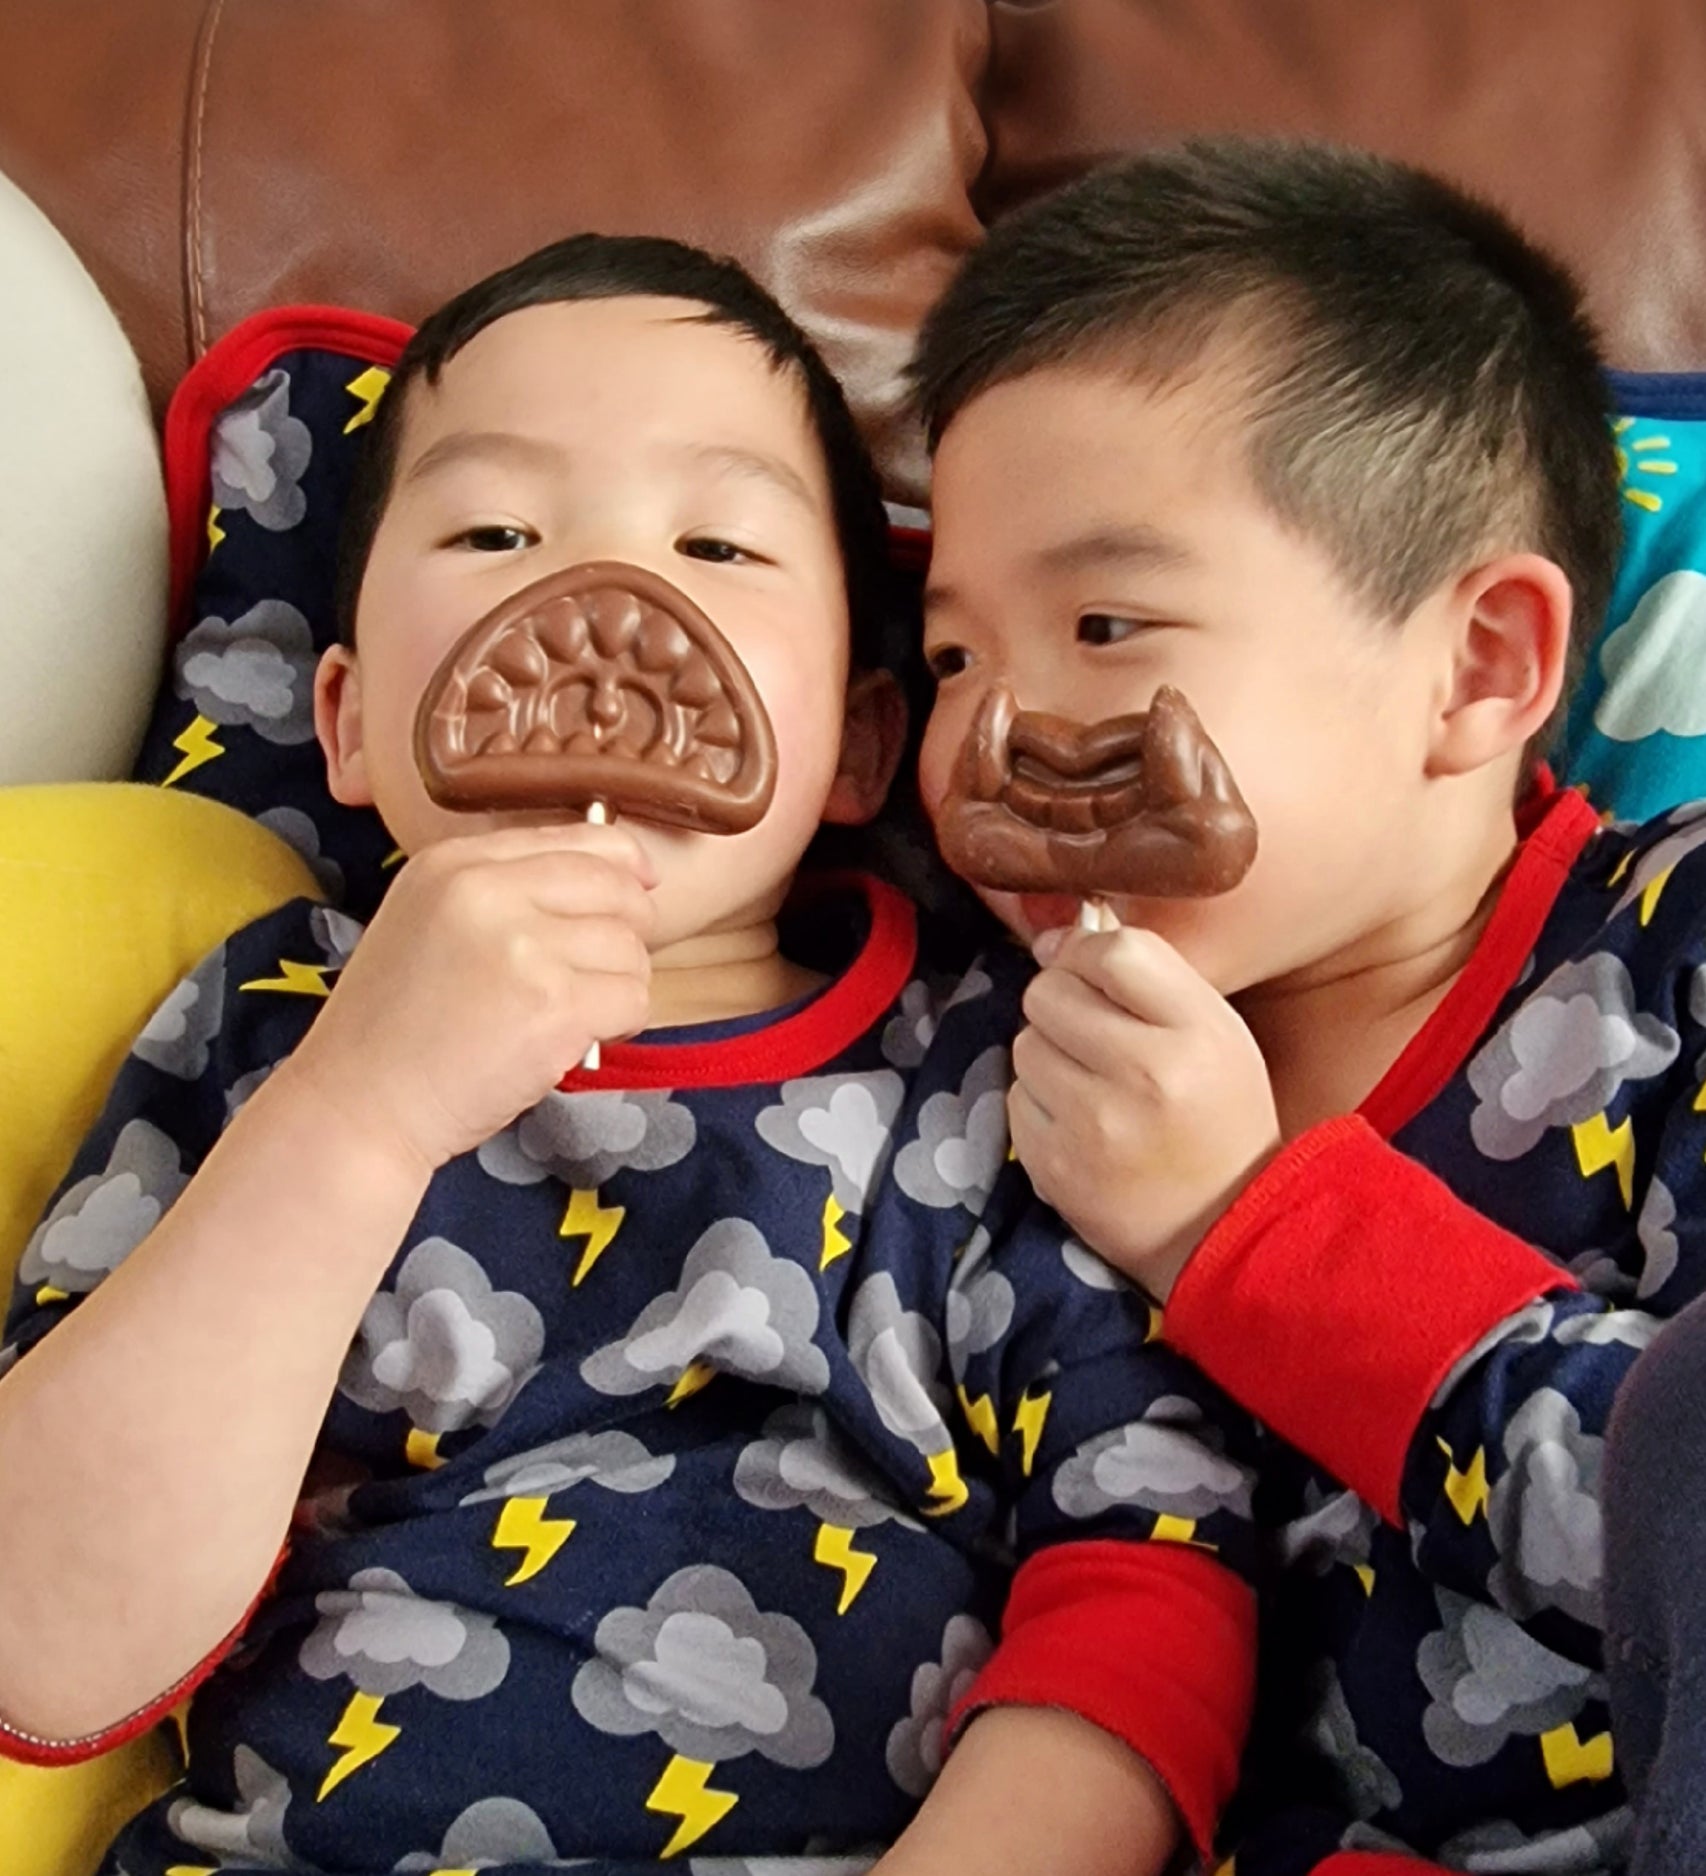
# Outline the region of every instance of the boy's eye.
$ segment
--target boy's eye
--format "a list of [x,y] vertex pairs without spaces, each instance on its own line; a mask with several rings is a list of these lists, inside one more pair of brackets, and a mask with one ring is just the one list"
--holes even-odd
[[757,556],[725,540],[714,537],[689,537],[678,544],[677,551],[686,557],[721,564],[733,564],[756,560]]
[[482,553],[511,553],[521,551],[533,544],[536,538],[527,530],[514,526],[497,524],[470,528],[458,536],[452,544]]
[[1142,629],[1140,621],[1115,615],[1088,614],[1080,617],[1077,624],[1077,638],[1080,643],[1098,646],[1112,645],[1133,636]]
[[961,674],[969,668],[970,656],[965,648],[953,645],[945,645],[932,650],[927,657],[927,665],[932,678],[939,684]]

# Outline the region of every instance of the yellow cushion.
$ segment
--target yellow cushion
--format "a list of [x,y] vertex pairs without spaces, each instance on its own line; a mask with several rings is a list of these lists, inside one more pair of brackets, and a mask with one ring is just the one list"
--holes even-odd
[[[7,1291],[24,1244],[88,1128],[133,1038],[177,980],[230,933],[294,897],[318,893],[310,872],[294,851],[254,821],[207,799],[125,783],[0,788],[0,1191],[0,1295]],[[47,1771],[0,1760],[0,1841],[4,1876],[87,1876],[123,1820],[164,1789],[175,1772],[175,1753],[159,1731],[113,1754],[77,1768]]]

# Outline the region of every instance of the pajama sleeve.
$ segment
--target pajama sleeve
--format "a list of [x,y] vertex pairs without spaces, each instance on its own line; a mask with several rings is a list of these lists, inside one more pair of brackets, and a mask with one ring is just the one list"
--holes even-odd
[[1126,1741],[1151,1765],[1168,1789],[1200,1853],[1207,1857],[1219,1811],[1233,1790],[1253,1696],[1255,1627],[1253,1512],[1258,1436],[1252,1422],[1156,1335],[1158,1315],[1146,1298],[1075,1243],[1034,1200],[1017,1228],[997,1247],[975,1237],[956,1276],[951,1350],[961,1407],[1000,1465],[1019,1562],[998,1648],[969,1695],[963,1715],[996,1704],[1047,1705],[1074,1711]]
[[[319,997],[262,995],[253,987],[283,980],[277,965],[286,957],[323,981],[333,966],[315,934],[326,934],[325,914],[303,902],[263,920],[218,948],[169,994],[131,1047],[100,1114],[21,1255],[0,1347],[0,1382],[142,1244],[181,1194],[237,1109],[306,1030]],[[64,1764],[97,1755],[146,1730],[193,1690],[237,1639],[235,1633],[221,1650],[145,1709],[97,1735],[74,1741],[44,1741],[17,1732],[0,1719],[0,1755],[42,1764]]]

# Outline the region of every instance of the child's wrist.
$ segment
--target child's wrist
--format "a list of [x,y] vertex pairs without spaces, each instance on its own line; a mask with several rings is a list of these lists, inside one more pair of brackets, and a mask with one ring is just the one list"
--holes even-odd
[[249,1103],[265,1112],[270,1126],[290,1129],[300,1137],[302,1150],[322,1164],[329,1160],[348,1166],[379,1186],[423,1190],[439,1167],[385,1112],[383,1104],[341,1084],[337,1076],[325,1073],[305,1050],[281,1062]]

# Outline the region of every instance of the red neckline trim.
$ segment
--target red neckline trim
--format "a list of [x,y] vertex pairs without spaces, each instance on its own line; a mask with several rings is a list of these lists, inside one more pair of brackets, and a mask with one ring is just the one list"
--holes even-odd
[[206,520],[211,488],[208,436],[215,419],[285,352],[310,348],[341,353],[369,364],[394,367],[413,330],[401,321],[330,306],[298,305],[266,310],[244,320],[205,352],[180,383],[169,404],[164,421],[163,448],[169,514],[171,619],[177,635],[187,627],[187,606],[204,556]]
[[763,1029],[720,1042],[672,1044],[621,1043],[604,1045],[599,1071],[571,1070],[558,1085],[565,1092],[731,1087],[788,1080],[811,1073],[863,1035],[896,1000],[911,977],[917,954],[916,914],[909,899],[877,878],[837,872],[802,883],[799,897],[815,899],[839,890],[860,893],[870,914],[871,927],[861,951],[846,972],[797,1013]]
[[1541,791],[1518,811],[1518,827],[1524,837],[1485,930],[1456,982],[1357,1111],[1385,1139],[1389,1139],[1440,1095],[1484,1033],[1535,944],[1568,875],[1586,842],[1601,827],[1600,817],[1579,791],[1555,788],[1549,771],[1542,770],[1536,783]]

